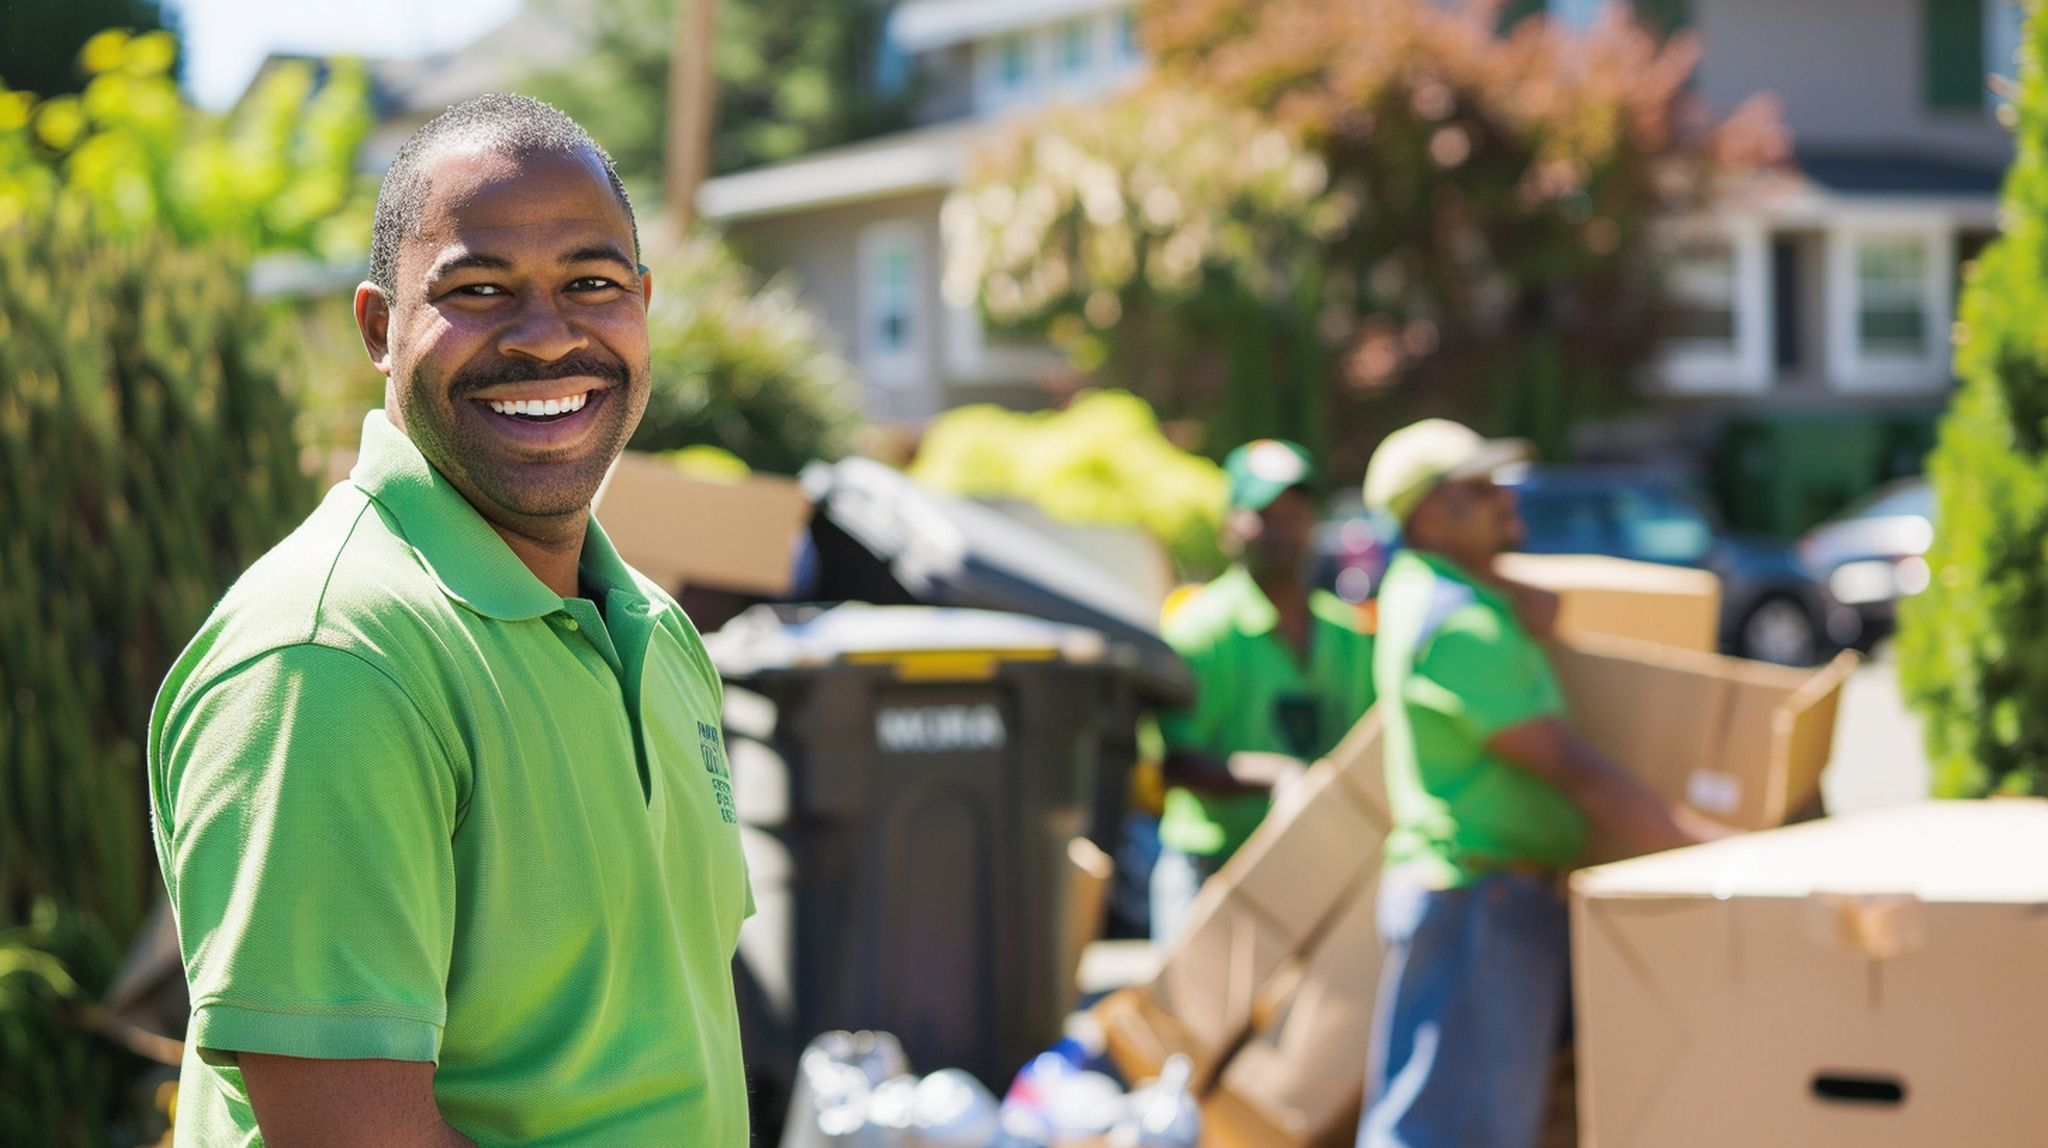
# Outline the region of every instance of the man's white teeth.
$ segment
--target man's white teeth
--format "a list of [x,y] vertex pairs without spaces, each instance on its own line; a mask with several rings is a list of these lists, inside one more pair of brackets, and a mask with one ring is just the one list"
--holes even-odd
[[586,392],[563,398],[542,400],[492,401],[488,404],[495,413],[533,417],[553,416],[577,412],[585,405],[589,396]]

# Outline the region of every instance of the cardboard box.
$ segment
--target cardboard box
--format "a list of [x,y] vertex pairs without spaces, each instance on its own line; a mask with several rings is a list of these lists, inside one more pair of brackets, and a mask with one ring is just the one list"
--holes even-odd
[[1262,1135],[1251,1143],[1274,1145],[1341,1146],[1354,1141],[1363,1098],[1373,1012],[1384,955],[1376,924],[1378,865],[1346,893],[1338,915],[1302,962],[1299,979],[1272,1018],[1256,1021],[1254,1030],[1225,1066],[1211,1100],[1254,1116]]
[[1709,571],[1589,555],[1544,555],[1508,554],[1497,559],[1494,571],[1501,577],[1560,596],[1557,636],[1568,641],[1588,637],[1620,637],[1705,652],[1717,651],[1720,626],[1721,587],[1718,577]]
[[674,594],[684,585],[773,596],[786,594],[793,586],[796,551],[810,521],[812,506],[795,480],[760,474],[736,483],[710,481],[685,474],[663,459],[631,451],[621,454],[594,502],[595,514],[625,561]]
[[[1594,744],[1669,801],[1686,803],[1702,814],[1741,830],[1780,826],[1819,794],[1821,776],[1829,759],[1841,688],[1860,661],[1849,652],[1819,670],[1796,669],[1612,638],[1587,638],[1569,646],[1553,646],[1552,658],[1574,726]],[[1596,860],[1620,859],[1627,852],[1596,836],[1589,853]]]
[[2041,1080],[2048,1035],[2048,801],[1998,800],[1918,805],[1788,828],[1584,871],[1572,881],[1582,1143],[1595,1148],[1846,1145],[1873,1148],[1937,1145],[2014,1145],[2048,1143],[2048,1092]]

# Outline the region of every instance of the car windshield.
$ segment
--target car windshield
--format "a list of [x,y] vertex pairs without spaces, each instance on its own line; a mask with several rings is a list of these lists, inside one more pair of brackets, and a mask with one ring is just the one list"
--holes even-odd
[[1922,479],[1909,479],[1882,487],[1858,500],[1835,517],[1837,521],[1861,518],[1916,517],[1932,520],[1934,512],[1934,502],[1931,486]]
[[1680,490],[1655,484],[1629,485],[1619,481],[1612,484],[1529,488],[1519,492],[1521,512],[1528,529],[1528,548],[1531,552],[1604,554],[1662,563],[1691,564],[1703,560],[1712,550],[1717,532],[1710,516]]

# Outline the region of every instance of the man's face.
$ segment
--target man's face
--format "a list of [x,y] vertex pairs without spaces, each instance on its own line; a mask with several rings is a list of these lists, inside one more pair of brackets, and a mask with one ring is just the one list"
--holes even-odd
[[1408,534],[1417,545],[1469,561],[1490,561],[1493,557],[1521,546],[1526,541],[1526,529],[1513,491],[1485,478],[1447,481],[1430,493],[1412,514]]
[[1240,537],[1245,562],[1254,573],[1263,577],[1290,577],[1302,574],[1311,556],[1317,519],[1314,500],[1304,488],[1293,488],[1283,492],[1261,511],[1240,510],[1235,513],[1234,530]]
[[417,234],[404,238],[397,262],[395,299],[367,285],[357,291],[357,316],[374,361],[389,378],[386,409],[432,464],[493,524],[538,539],[580,525],[599,484],[642,417],[649,395],[647,301],[652,284],[637,269],[632,224],[595,154],[513,156],[489,151],[452,150],[429,161],[430,190]]

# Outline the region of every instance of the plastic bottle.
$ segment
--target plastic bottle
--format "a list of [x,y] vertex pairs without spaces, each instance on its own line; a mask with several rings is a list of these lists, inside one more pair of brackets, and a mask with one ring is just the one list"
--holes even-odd
[[1078,1041],[1067,1038],[1059,1041],[1049,1050],[1036,1056],[1019,1071],[1002,1101],[998,1114],[1001,1136],[997,1143],[1003,1148],[1048,1148],[1054,1136],[1050,1107],[1051,1098],[1059,1082],[1080,1072],[1088,1054]]
[[1193,1067],[1186,1056],[1176,1054],[1168,1060],[1156,1081],[1132,1094],[1125,1117],[1109,1135],[1109,1148],[1197,1148],[1201,1137],[1201,1119],[1199,1109],[1189,1087]]

